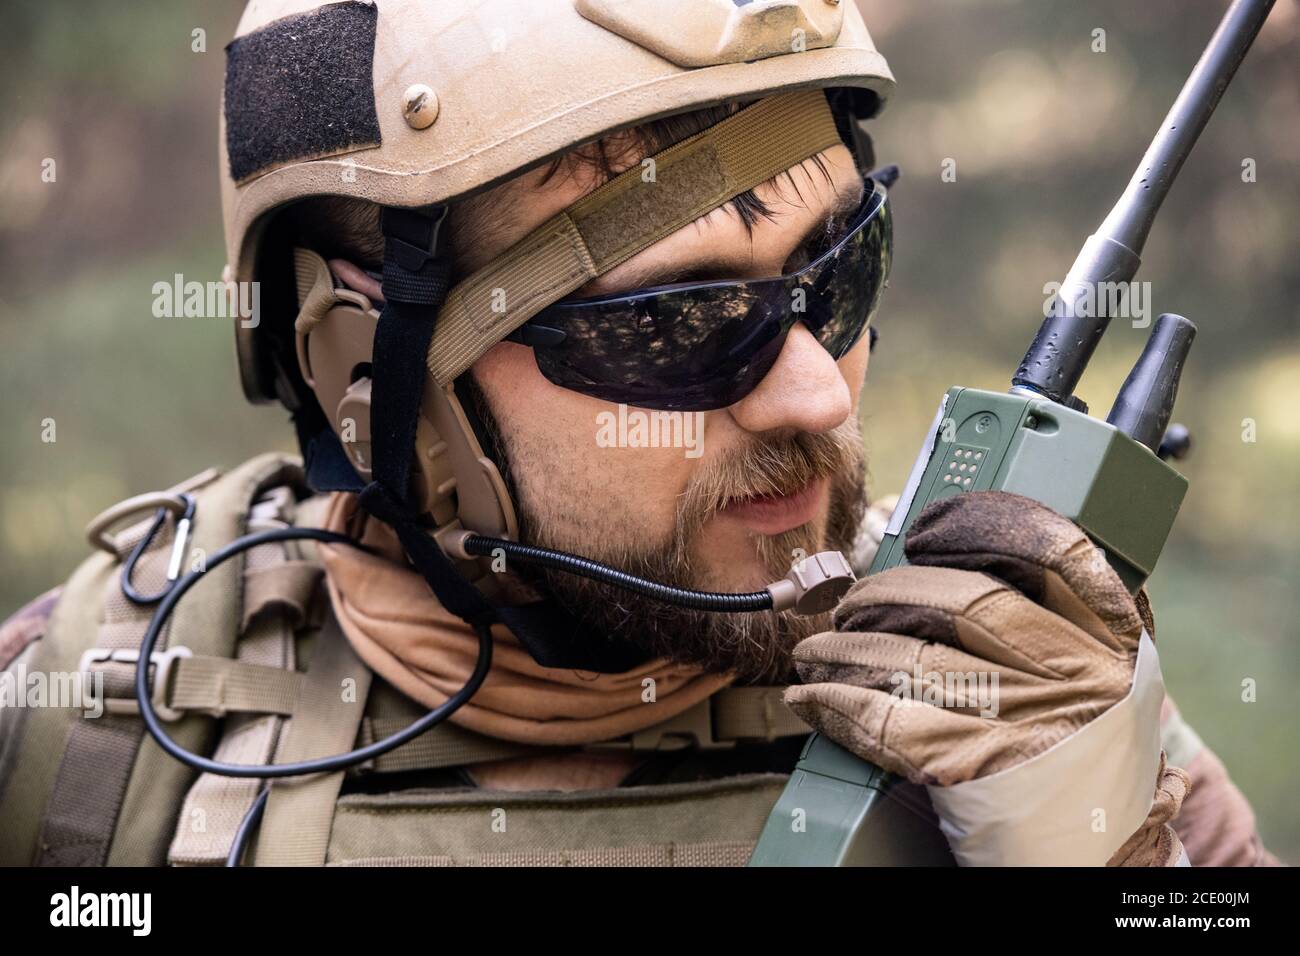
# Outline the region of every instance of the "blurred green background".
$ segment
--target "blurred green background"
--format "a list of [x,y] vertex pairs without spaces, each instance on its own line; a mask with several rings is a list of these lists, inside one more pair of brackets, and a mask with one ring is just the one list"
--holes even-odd
[[[94,513],[128,495],[167,486],[211,464],[232,465],[266,448],[293,449],[287,416],[277,408],[246,406],[239,391],[227,321],[152,317],[152,283],[172,277],[218,279],[223,261],[217,182],[216,121],[225,45],[239,16],[238,2],[50,3],[9,0],[0,46],[0,383],[5,412],[0,471],[0,616],[64,578],[87,552],[82,529]],[[1006,384],[1041,315],[1044,283],[1058,279],[1120,191],[1224,8],[1220,0],[861,0],[868,24],[900,82],[896,97],[874,127],[878,157],[905,169],[894,192],[896,260],[864,401],[873,488],[881,494],[899,490],[942,390],[955,383],[996,389]],[[1289,862],[1300,862],[1300,815],[1295,811],[1300,672],[1300,419],[1294,403],[1300,381],[1300,169],[1300,40],[1296,0],[1282,0],[1185,168],[1150,238],[1139,277],[1153,284],[1154,310],[1182,312],[1201,326],[1174,417],[1191,427],[1196,447],[1182,467],[1192,484],[1178,525],[1151,587],[1167,685],[1184,713],[1252,799],[1266,843]],[[1103,415],[1146,334],[1116,321],[1079,391]],[[43,419],[55,419],[56,442],[41,441]],[[1242,182],[1242,162],[1253,158],[1258,181]],[[55,159],[56,182],[40,178],[46,158]],[[1246,680],[1258,686],[1255,703],[1241,700]],[[948,159],[956,162],[956,182],[940,180]],[[1092,51],[1097,29],[1105,30],[1106,52]],[[195,29],[204,29],[205,52],[193,51]],[[1245,419],[1253,420],[1256,441],[1242,441]]]

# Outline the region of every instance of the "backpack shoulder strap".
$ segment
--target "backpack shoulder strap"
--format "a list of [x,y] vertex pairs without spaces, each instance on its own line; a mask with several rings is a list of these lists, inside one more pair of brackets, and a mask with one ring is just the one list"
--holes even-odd
[[[290,722],[276,753],[276,763],[286,763],[334,755],[350,750],[356,742],[370,687],[371,671],[358,657],[332,614],[312,640],[311,659]],[[325,862],[332,822],[345,770],[270,781],[268,799],[258,836],[255,861],[258,866],[321,866]]]

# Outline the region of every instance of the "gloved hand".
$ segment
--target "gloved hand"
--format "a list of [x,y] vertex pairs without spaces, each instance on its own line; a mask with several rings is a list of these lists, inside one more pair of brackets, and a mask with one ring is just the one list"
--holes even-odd
[[[1141,611],[1101,552],[1076,525],[1028,498],[1003,492],[973,492],[935,501],[917,517],[904,545],[909,565],[866,578],[851,589],[835,612],[836,631],[808,638],[794,649],[801,684],[788,689],[785,703],[810,725],[861,757],[927,787],[958,861],[967,864],[1104,864],[1114,856],[1138,863],[1175,862],[1182,850],[1166,821],[1177,812],[1187,780],[1181,770],[1165,770],[1159,743],[1159,708],[1164,695],[1144,596]],[[1153,790],[1163,795],[1159,813],[1153,812]]]

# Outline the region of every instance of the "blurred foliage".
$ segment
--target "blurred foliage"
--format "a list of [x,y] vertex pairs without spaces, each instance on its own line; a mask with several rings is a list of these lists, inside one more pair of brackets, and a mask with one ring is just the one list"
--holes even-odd
[[[285,412],[245,405],[237,383],[227,321],[153,318],[151,285],[174,275],[216,280],[222,265],[215,129],[225,46],[239,14],[237,2],[80,3],[75,6],[9,0],[0,48],[0,356],[6,429],[0,464],[0,616],[64,578],[87,552],[82,530],[90,516],[122,497],[173,483],[212,464],[232,465],[266,448],[293,448]],[[894,191],[896,260],[864,401],[874,487],[882,493],[900,488],[940,394],[950,385],[1005,386],[1041,315],[1044,283],[1058,279],[1119,193],[1226,4],[1213,0],[860,0],[868,22],[899,81],[898,92],[874,127],[877,154],[905,170]],[[1299,706],[1289,688],[1300,686],[1300,503],[1300,421],[1293,404],[1300,377],[1300,224],[1300,97],[1296,2],[1281,1],[1173,190],[1148,243],[1139,279],[1152,282],[1155,311],[1180,311],[1201,326],[1175,414],[1192,429],[1191,490],[1161,567],[1151,582],[1167,684],[1189,721],[1222,758],[1255,805],[1267,843],[1287,859],[1300,863],[1300,820],[1294,810]],[[1117,320],[1079,391],[1103,415],[1146,333]],[[57,159],[57,182],[41,182],[41,161]],[[1240,701],[1246,678],[1258,683],[1258,703]],[[41,421],[55,419],[57,442],[41,442]],[[1242,182],[1242,161],[1255,159],[1258,182]],[[956,161],[956,182],[939,178],[944,159]],[[196,28],[206,30],[206,52],[191,50]],[[1106,30],[1106,52],[1091,51],[1096,29]],[[1254,420],[1258,440],[1242,441],[1244,419]]]

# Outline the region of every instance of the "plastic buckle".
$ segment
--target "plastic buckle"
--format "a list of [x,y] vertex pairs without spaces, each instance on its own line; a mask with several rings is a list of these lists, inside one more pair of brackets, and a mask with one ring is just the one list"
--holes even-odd
[[640,752],[661,752],[692,748],[703,750],[732,749],[736,742],[718,740],[714,735],[711,700],[707,698],[683,712],[661,723],[618,739],[590,744],[583,749],[592,750],[618,750]]
[[381,228],[386,242],[386,256],[408,272],[419,273],[436,258],[445,252],[446,238],[443,227],[449,212],[449,205],[432,205],[418,208],[384,207],[381,213]]
[[[155,712],[161,721],[174,722],[184,716],[183,712],[172,708],[166,704],[166,694],[171,674],[178,659],[194,657],[192,651],[185,646],[177,646],[163,651],[155,651],[150,657],[150,664],[155,668],[150,697]],[[138,648],[113,649],[101,648],[91,648],[81,655],[78,671],[89,676],[93,663],[118,663],[138,665],[140,652]],[[114,715],[139,715],[139,701],[134,698],[106,698],[102,701],[105,712]]]

